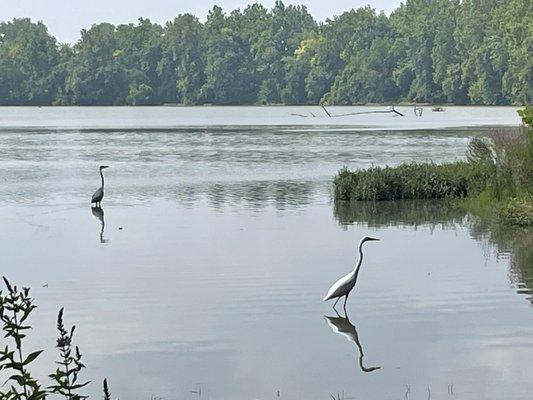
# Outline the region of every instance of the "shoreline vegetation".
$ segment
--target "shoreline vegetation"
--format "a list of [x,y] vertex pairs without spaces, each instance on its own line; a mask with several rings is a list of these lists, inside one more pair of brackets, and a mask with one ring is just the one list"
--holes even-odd
[[441,199],[450,200],[458,207],[464,208],[470,212],[488,218],[495,218],[504,223],[517,226],[533,226],[533,107],[529,106],[519,110],[524,125],[512,130],[493,130],[489,137],[475,137],[468,143],[467,160],[444,164],[424,163],[402,164],[396,167],[374,167],[370,169],[351,171],[344,167],[334,179],[334,201],[379,201],[413,199]]
[[204,23],[191,14],[182,14],[162,26],[141,17],[137,23],[114,25],[104,22],[82,30],[80,40],[72,45],[59,43],[48,31],[44,23],[21,18],[0,22],[0,105],[146,105],[179,104],[189,105],[316,104],[336,105],[421,103],[430,104],[525,105],[533,102],[533,78],[529,60],[532,52],[533,4],[528,0],[489,1],[407,0],[388,16],[368,6],[349,11],[320,23],[316,21],[303,5],[295,6],[276,1],[272,10],[256,3],[227,13],[216,5],[210,10]]

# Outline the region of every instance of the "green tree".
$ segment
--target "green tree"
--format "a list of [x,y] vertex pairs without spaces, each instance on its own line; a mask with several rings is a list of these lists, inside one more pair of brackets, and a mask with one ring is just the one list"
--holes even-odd
[[153,24],[147,19],[140,18],[138,25],[130,24],[126,24],[117,26],[115,34],[117,48],[115,53],[120,52],[121,56],[116,59],[126,74],[129,85],[129,91],[125,101],[129,104],[153,104],[159,101],[157,94],[158,79],[157,68],[162,53],[161,42],[163,31],[162,27],[156,24]]
[[506,100],[514,104],[532,104],[533,98],[533,2],[526,0],[511,0],[502,3],[496,7],[492,14],[491,30],[492,36],[500,38],[504,49],[501,54],[506,57],[505,63],[500,61],[504,71],[502,77],[502,94]]
[[116,105],[125,104],[129,89],[128,72],[120,58],[127,56],[117,43],[115,28],[112,24],[102,23],[97,25],[93,25],[88,31],[82,30],[82,36],[79,42],[73,48],[73,55],[65,85],[66,102],[70,104],[85,105]]
[[348,104],[371,102],[381,102],[393,99],[397,96],[395,83],[391,75],[395,65],[394,55],[391,50],[393,43],[393,33],[387,18],[384,14],[377,15],[369,6],[356,11],[351,16],[356,28],[352,31],[352,35],[341,55],[345,65],[338,73],[327,97],[328,101],[333,103]]
[[[445,26],[445,22],[455,3],[448,0],[408,0],[391,14],[390,20],[397,36],[395,47],[398,59],[394,74],[397,84],[402,90],[404,99],[420,102],[442,101],[442,89],[435,81],[434,76],[440,79],[444,66],[440,59],[444,56],[449,57],[446,53],[447,47],[441,36],[439,46],[435,47],[438,27]],[[436,72],[435,62],[440,63]]]
[[460,62],[461,80],[467,92],[470,103],[478,104],[500,104],[504,102],[501,87],[505,56],[502,52],[501,39],[490,33],[490,27],[492,20],[492,12],[501,0],[466,0],[461,3],[457,16],[456,27],[454,34],[454,38]]
[[282,91],[287,95],[287,73],[292,74],[291,68],[285,66],[290,59],[295,56],[295,52],[299,47],[302,40],[316,31],[317,25],[305,6],[286,6],[280,1],[276,1],[275,7],[273,8],[267,29],[263,32],[253,48],[258,70],[262,72],[263,77],[260,90],[263,98],[269,98],[268,102],[275,103],[281,102]]
[[239,36],[228,26],[226,17],[220,7],[215,6],[210,12],[205,25],[207,38],[206,61],[206,81],[201,90],[200,94],[202,100],[208,103],[229,104],[242,102],[247,103],[255,101],[257,90],[254,84],[254,67],[249,44],[244,38]]
[[189,14],[183,14],[166,24],[162,45],[162,56],[158,63],[157,69],[159,80],[158,95],[164,102],[177,102],[185,104],[194,104],[200,101],[200,90],[205,82],[205,65],[206,61],[204,28],[197,18]]
[[31,105],[50,104],[55,100],[60,82],[54,73],[60,62],[59,48],[57,42],[48,32],[46,26],[41,22],[33,23],[28,17],[7,22],[0,23],[0,105],[11,105],[24,104]]
[[424,102],[450,102],[462,104],[531,104],[533,92],[533,3],[529,0],[407,0],[389,16],[377,13],[369,6],[349,11],[318,25],[304,6],[288,6],[278,0],[271,11],[258,3],[226,13],[218,6],[213,7],[204,23],[190,14],[180,15],[163,27],[141,18],[138,23],[115,26],[104,22],[82,31],[82,37],[74,46],[59,45],[42,24],[23,19],[0,23],[0,104],[72,104],[85,105],[186,103],[241,104],[258,103],[315,104],[325,102],[340,104],[405,101]]

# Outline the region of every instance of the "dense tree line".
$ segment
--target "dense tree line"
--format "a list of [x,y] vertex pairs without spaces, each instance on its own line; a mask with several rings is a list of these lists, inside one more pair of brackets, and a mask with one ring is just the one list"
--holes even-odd
[[304,6],[286,6],[279,0],[271,11],[258,4],[227,13],[215,5],[204,24],[195,16],[184,14],[161,26],[141,18],[137,24],[114,25],[103,22],[81,32],[81,39],[73,46],[61,44],[47,32],[45,24],[23,19],[0,23],[0,104],[123,105],[175,103],[188,104],[241,104],[260,103],[311,104],[354,104],[372,102],[449,102],[463,104],[516,104],[531,103],[533,96],[533,2],[529,0],[408,0],[389,16],[367,7],[352,10],[321,24],[317,23]]

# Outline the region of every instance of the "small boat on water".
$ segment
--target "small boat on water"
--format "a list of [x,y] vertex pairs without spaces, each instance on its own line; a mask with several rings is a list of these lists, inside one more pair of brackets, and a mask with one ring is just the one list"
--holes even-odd
[[432,109],[433,112],[443,112],[446,110],[443,107],[439,106],[434,106]]

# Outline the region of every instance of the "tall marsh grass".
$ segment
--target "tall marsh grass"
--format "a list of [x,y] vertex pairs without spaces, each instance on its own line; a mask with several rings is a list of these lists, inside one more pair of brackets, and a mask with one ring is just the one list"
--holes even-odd
[[350,171],[345,168],[341,170],[334,180],[334,193],[337,200],[377,201],[407,199],[427,199],[460,198],[479,193],[483,190],[492,171],[489,164],[474,165],[468,162],[457,162],[438,165],[431,163],[417,163],[403,164],[397,167],[375,167],[365,170]]
[[494,197],[499,200],[508,197],[514,197],[522,193],[533,191],[533,132],[526,126],[513,130],[493,130],[487,138],[475,138],[470,142],[467,154],[468,161],[473,164],[488,164],[494,171],[487,183]]

